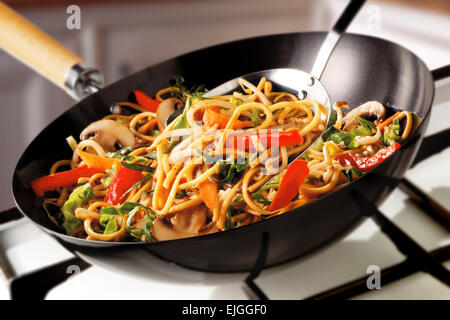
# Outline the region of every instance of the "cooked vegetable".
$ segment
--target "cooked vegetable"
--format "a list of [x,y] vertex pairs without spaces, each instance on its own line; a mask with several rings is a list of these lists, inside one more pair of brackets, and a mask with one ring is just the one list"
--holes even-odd
[[118,159],[106,157],[101,156],[89,153],[84,151],[78,150],[78,153],[82,160],[91,168],[96,168],[102,171],[108,170],[113,168],[113,166],[120,167],[120,162]]
[[354,125],[352,126],[356,128],[348,131],[339,130],[330,124],[322,136],[323,141],[332,141],[336,144],[340,145],[343,147],[351,149],[358,148],[361,144],[355,139],[358,137],[368,136],[372,134],[376,128],[375,124],[372,122],[354,115],[355,122],[359,124],[358,128]]
[[61,208],[61,212],[63,213],[64,217],[64,221],[62,226],[66,231],[67,234],[71,234],[76,229],[81,226],[80,220],[77,219],[74,214],[75,210],[76,209],[84,205],[94,196],[94,192],[88,183],[75,189],[71,194],[68,199]]
[[219,168],[219,176],[223,177],[222,179],[218,179],[215,181],[222,182],[229,182],[233,181],[235,177],[237,177],[240,173],[244,172],[248,165],[248,162],[246,158],[243,162],[242,159],[236,159],[233,163],[221,162]]
[[75,149],[76,151],[78,145],[74,137],[72,136],[70,136],[66,138],[66,140],[73,152],[75,152]]
[[[214,111],[214,109],[210,108],[206,108],[203,118],[203,121],[206,125],[211,126],[217,125],[218,129],[224,129],[227,125],[230,119],[231,118],[224,115],[223,115],[219,112]],[[237,120],[236,120],[233,126],[233,129],[240,129],[253,126],[251,124],[243,121]]]
[[379,124],[378,128],[381,130],[382,130],[394,120],[392,119],[394,119],[399,116],[400,112],[397,112],[385,120],[380,124]]
[[100,218],[99,223],[103,228],[104,231],[102,232],[105,234],[110,234],[116,232],[118,228],[117,229],[117,225],[115,217],[111,215],[102,215]]
[[347,113],[343,120],[344,124],[343,130],[346,131],[356,128],[358,124],[358,122],[355,116],[360,117],[364,116],[371,117],[375,116],[379,119],[383,119],[385,112],[385,107],[380,102],[376,101],[369,101],[365,103]]
[[366,171],[370,170],[382,162],[389,157],[402,146],[398,143],[395,143],[387,147],[379,150],[375,155],[367,157],[359,157],[355,155],[349,153],[345,153],[337,157],[337,159],[342,166],[349,167],[354,167],[361,171]]
[[219,202],[217,184],[213,181],[209,179],[208,179],[198,185],[200,197],[204,202],[207,207],[212,210],[216,209],[219,205]]
[[284,207],[296,196],[299,188],[302,183],[309,174],[308,162],[304,160],[297,160],[292,163],[288,167],[285,174],[282,179],[274,199],[270,205],[269,211],[275,211]]
[[39,178],[31,182],[31,186],[35,194],[40,197],[44,196],[45,192],[61,187],[71,186],[77,183],[78,179],[85,177],[89,178],[96,173],[103,171],[97,168],[91,168],[87,166],[83,166],[74,169],[62,172],[57,173]]
[[135,145],[126,147],[121,149],[114,152],[110,152],[105,155],[108,157],[115,158],[121,160],[122,160],[124,156],[128,155],[128,154],[136,149],[143,147],[148,146],[148,144],[137,144]]
[[135,143],[135,139],[133,134],[126,125],[121,124],[116,121],[108,119],[103,119],[93,123],[88,126],[81,132],[80,136],[80,140],[91,139],[95,141],[102,146],[105,151],[112,152],[116,150],[116,146],[119,145],[122,147],[133,146]]
[[130,163],[122,161],[122,163],[121,161],[122,166],[135,171],[139,171],[144,172],[153,173],[155,169],[151,167],[135,163]]
[[177,129],[188,128],[189,126],[187,119],[187,113],[191,107],[192,102],[192,98],[188,98],[186,102],[186,104],[183,110],[182,116],[180,118],[176,124],[175,124],[173,129],[175,130]]
[[159,216],[153,221],[152,234],[155,240],[159,241],[176,239],[196,236],[219,231],[213,222],[206,224],[206,207],[203,205],[197,205],[195,207],[182,211],[171,217]]
[[172,113],[176,111],[176,107],[177,103],[179,100],[175,98],[171,98],[164,100],[159,106],[156,113],[157,115],[157,121],[159,129],[162,130],[166,127],[168,118]]
[[387,146],[388,146],[394,143],[400,138],[400,134],[401,128],[398,118],[394,118],[392,121],[392,125],[384,127],[383,138],[383,143]]
[[120,200],[126,199],[124,198],[135,188],[141,185],[142,185],[153,177],[153,173],[150,173],[142,177],[142,179],[137,182],[133,185],[126,191],[122,195],[120,198]]
[[360,177],[364,174],[362,172],[357,169],[353,167],[347,170],[343,170],[349,182],[352,182],[354,180],[354,176],[359,177]]
[[138,104],[146,109],[151,112],[157,112],[158,106],[160,105],[160,101],[153,99],[149,97],[143,92],[139,90],[135,90],[134,93]]
[[136,183],[142,179],[143,175],[141,171],[134,170],[124,166],[122,166],[117,170],[116,174],[112,180],[104,200],[107,203],[115,205],[123,202],[122,195],[131,187]]

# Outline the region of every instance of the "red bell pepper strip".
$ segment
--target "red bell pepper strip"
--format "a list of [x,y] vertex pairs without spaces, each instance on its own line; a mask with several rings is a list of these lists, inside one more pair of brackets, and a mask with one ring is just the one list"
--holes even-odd
[[70,186],[76,184],[79,178],[85,177],[89,178],[96,173],[103,171],[98,168],[91,168],[87,166],[83,166],[68,171],[60,172],[39,178],[31,182],[31,186],[36,195],[43,198],[45,192],[61,187]]
[[136,91],[133,91],[135,95],[137,103],[143,107],[151,112],[156,112],[160,103],[162,103],[160,101],[153,99],[149,97],[143,92],[139,90],[134,90]]
[[271,147],[272,142],[277,142],[279,147],[299,144],[304,141],[301,135],[295,130],[284,132],[260,132],[248,134],[235,135],[230,137],[233,148],[239,147],[243,147],[249,151],[250,147],[255,148],[254,144],[253,146],[252,136],[257,136],[261,144],[266,147]]
[[144,177],[141,171],[134,170],[121,166],[117,171],[111,182],[106,195],[104,201],[110,204],[114,205],[125,202],[125,199],[121,199],[122,195],[130,188],[136,183]]
[[275,211],[284,207],[289,204],[291,200],[295,197],[301,184],[305,180],[309,173],[309,169],[307,166],[308,162],[304,160],[297,160],[290,164],[284,176],[281,181],[280,185],[276,194],[270,206],[269,207],[269,211]]
[[370,170],[375,167],[386,159],[399,149],[401,145],[399,143],[395,143],[385,148],[381,149],[376,153],[372,156],[366,157],[358,157],[354,155],[349,153],[343,154],[337,157],[337,159],[342,166],[349,167],[354,167],[361,171],[366,171]]

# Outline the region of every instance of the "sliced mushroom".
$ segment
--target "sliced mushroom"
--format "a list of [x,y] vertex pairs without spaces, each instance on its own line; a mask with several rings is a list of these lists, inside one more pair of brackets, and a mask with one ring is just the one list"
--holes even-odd
[[220,230],[217,227],[213,222],[206,224],[206,207],[202,204],[179,212],[170,218],[159,216],[154,220],[152,228],[152,236],[158,241],[170,240],[191,237],[217,232]]
[[346,115],[343,119],[344,124],[343,130],[346,131],[357,128],[359,123],[354,117],[356,116],[363,117],[372,117],[377,116],[378,119],[382,119],[385,114],[385,107],[380,102],[376,101],[369,101],[352,110],[348,113]]
[[116,145],[120,144],[121,147],[131,146],[135,144],[135,138],[132,132],[125,126],[121,124],[116,121],[108,119],[104,119],[95,122],[91,124],[82,131],[80,135],[80,140],[92,139],[98,143],[103,147],[106,152],[111,152],[116,150]]
[[168,125],[167,121],[170,115],[174,113],[177,109],[176,106],[180,101],[179,99],[175,98],[170,98],[166,99],[159,105],[156,113],[157,115],[158,126],[163,129]]

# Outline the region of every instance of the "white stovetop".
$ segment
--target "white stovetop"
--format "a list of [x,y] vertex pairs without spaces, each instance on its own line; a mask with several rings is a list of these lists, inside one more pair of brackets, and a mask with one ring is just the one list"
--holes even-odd
[[[192,271],[155,259],[149,265],[137,266],[132,274],[123,273],[118,266],[109,264],[121,257],[112,256],[109,260],[98,261],[101,266],[96,265],[51,290],[47,299],[96,299],[101,298],[136,299],[247,299],[241,285],[247,274],[215,274]],[[372,221],[368,220],[353,232],[340,241],[314,254],[287,264],[263,271],[256,282],[271,299],[296,299],[311,295],[366,275],[366,270],[369,265],[377,265],[382,268],[401,262],[403,257],[380,231]],[[40,266],[53,263],[70,257],[71,253],[62,248],[58,243],[28,222],[19,221],[0,228],[0,244],[5,247],[7,256],[13,263],[18,273],[26,272]],[[450,234],[407,200],[407,196],[397,189],[389,197],[380,208],[396,224],[411,236],[427,250],[432,250],[450,243]],[[450,299],[450,290],[438,281],[425,273],[417,273],[399,281],[384,286],[381,278],[381,289],[363,294],[355,298],[368,299]],[[446,207],[450,208],[450,171],[448,165],[450,158],[450,149],[449,148],[423,162],[407,173],[407,177]],[[438,90],[427,135],[448,128],[448,120],[450,116],[450,81],[446,81]],[[6,286],[0,285],[0,298],[7,299],[9,295]],[[450,262],[445,267],[450,268]]]

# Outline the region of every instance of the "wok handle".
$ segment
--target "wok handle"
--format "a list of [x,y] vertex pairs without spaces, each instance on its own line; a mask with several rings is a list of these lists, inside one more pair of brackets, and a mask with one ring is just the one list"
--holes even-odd
[[446,78],[449,77],[450,77],[450,64],[448,65],[446,65],[437,69],[435,69],[431,71],[433,78],[433,79],[435,82]]
[[311,71],[311,73],[315,78],[320,79],[331,55],[342,36],[361,8],[364,4],[366,0],[351,0],[333,27],[331,31],[329,31],[325,39],[320,48]]
[[100,87],[103,83],[103,77],[98,77],[98,70],[85,69],[81,67],[82,59],[55,40],[2,2],[0,2],[0,47],[10,54],[42,75],[58,86],[65,89],[75,98],[79,99],[84,97],[75,92],[80,81],[79,77],[88,75],[95,80],[101,80]]

